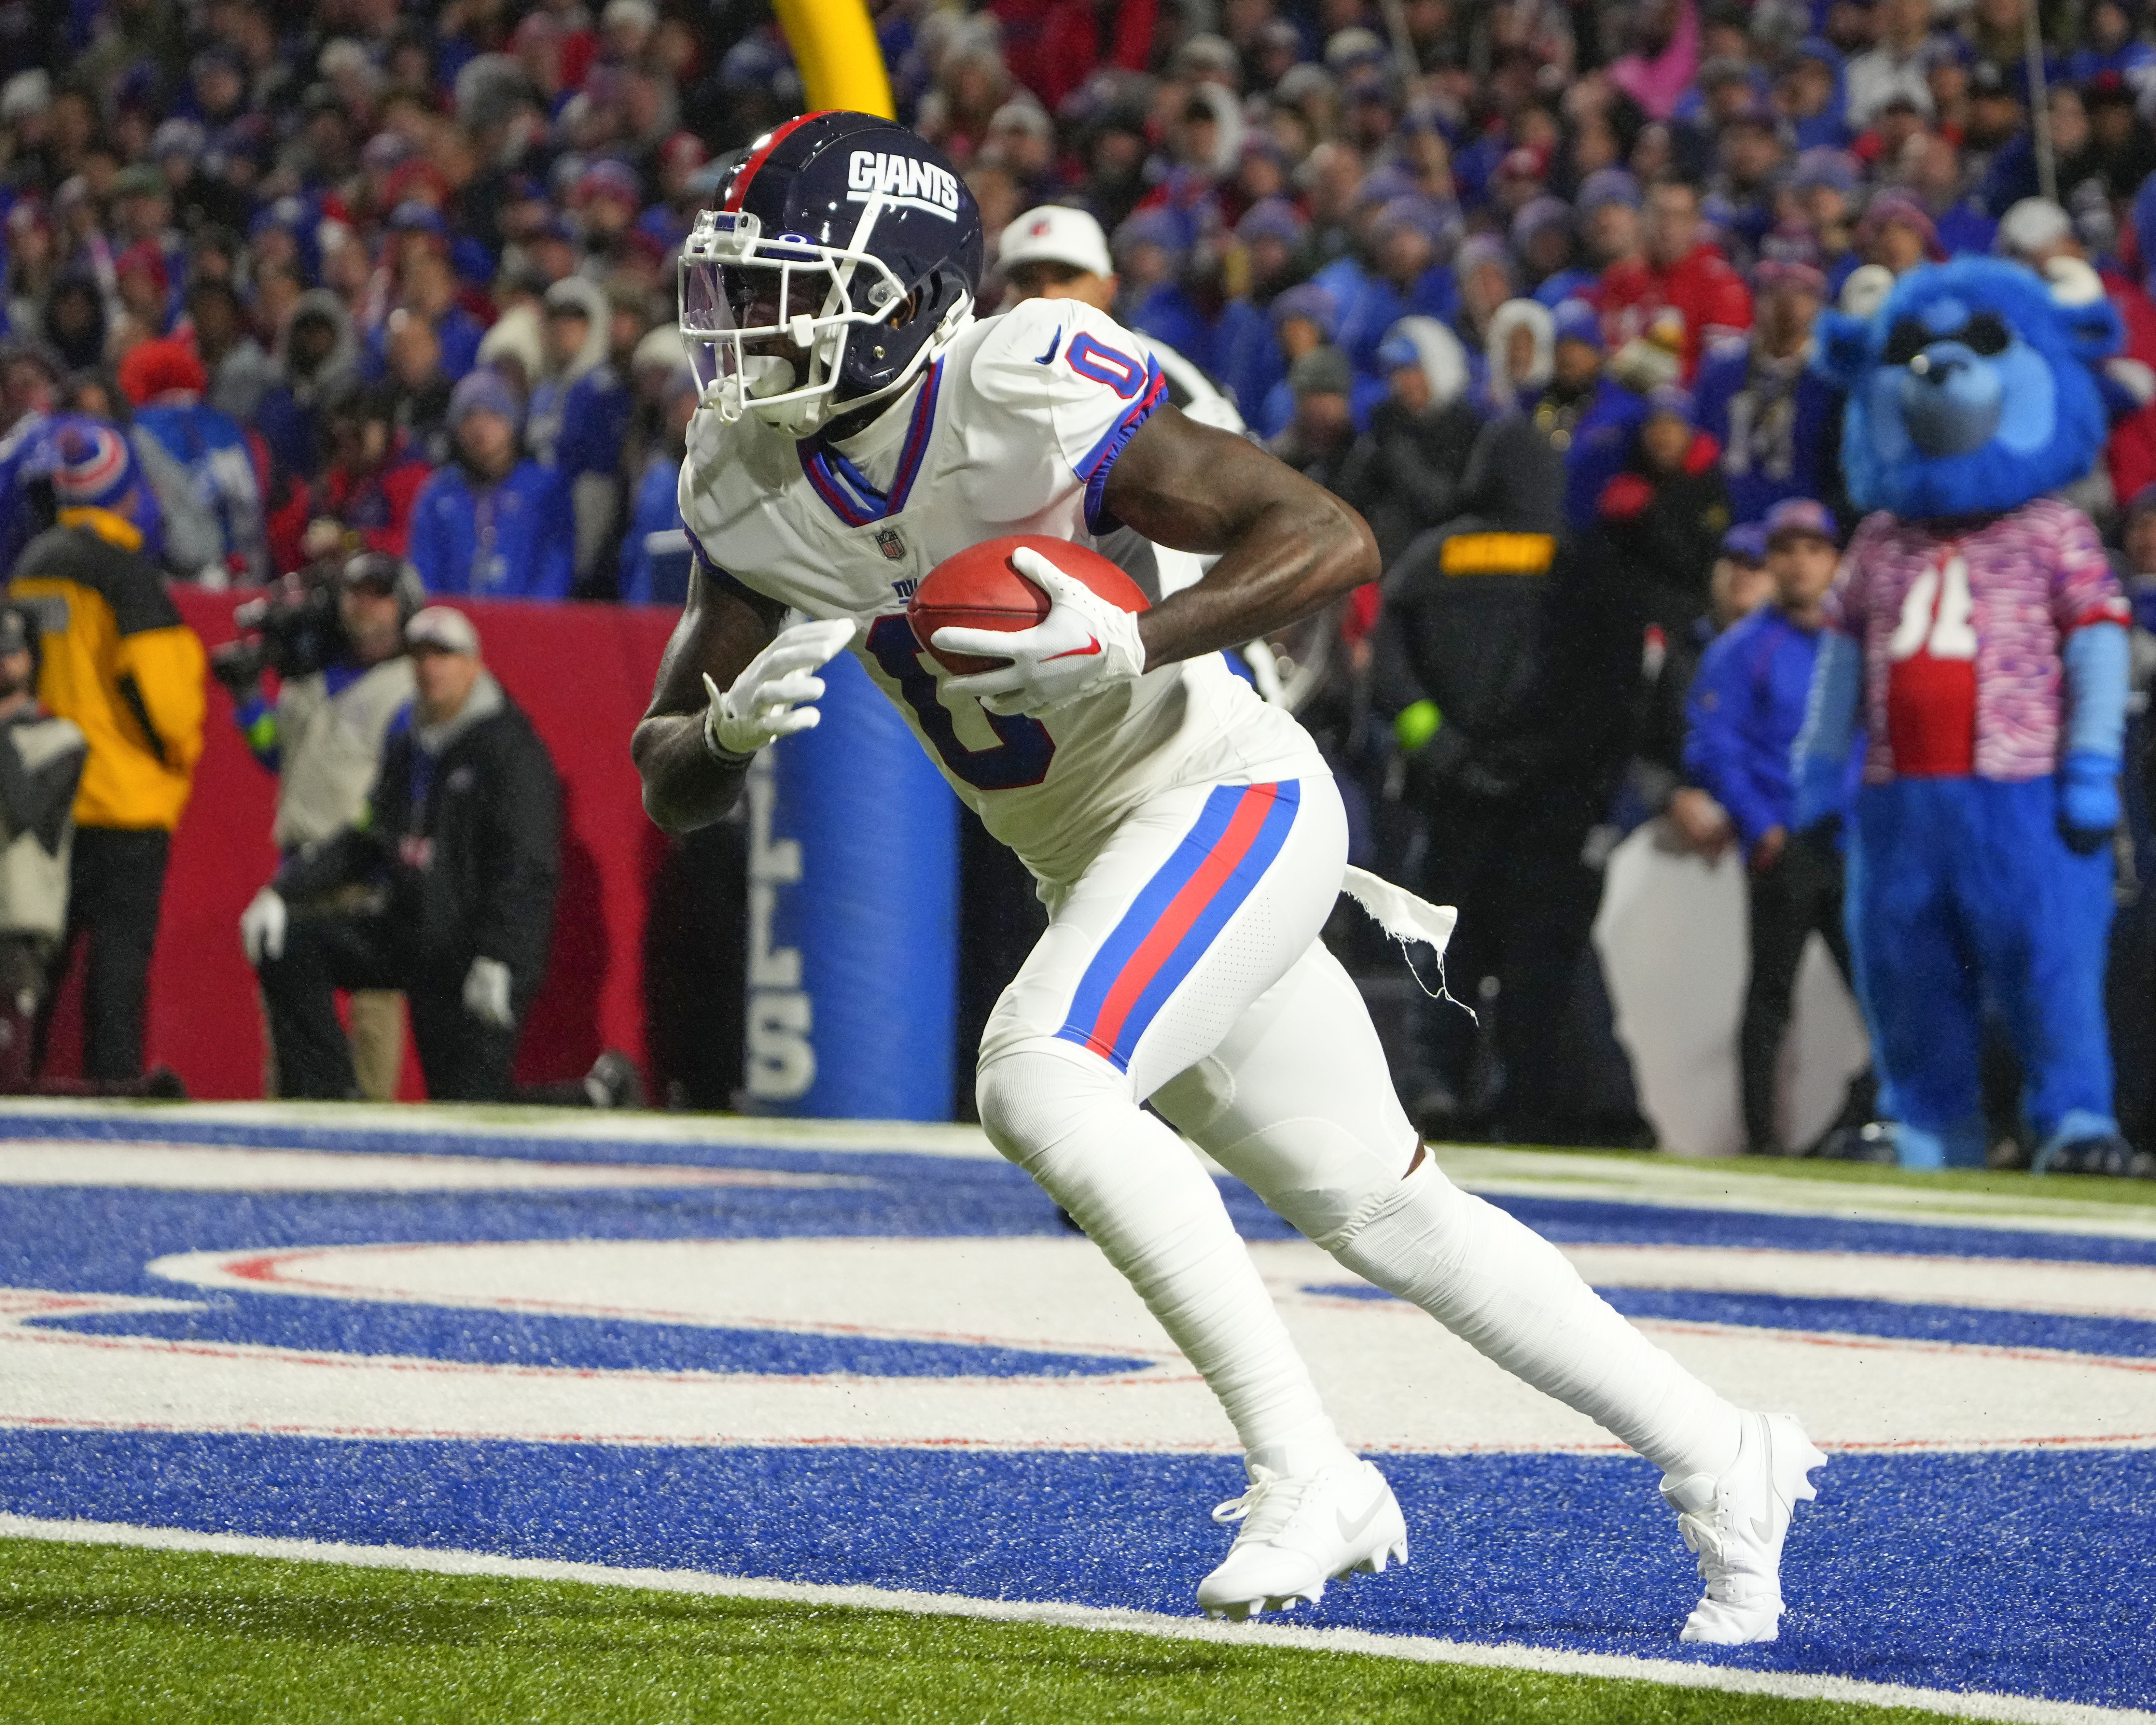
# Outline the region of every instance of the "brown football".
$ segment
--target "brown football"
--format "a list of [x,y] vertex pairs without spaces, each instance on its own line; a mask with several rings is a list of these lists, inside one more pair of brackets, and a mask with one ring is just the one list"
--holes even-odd
[[985,541],[943,560],[923,579],[907,606],[907,618],[920,645],[953,675],[967,675],[993,669],[1005,660],[942,651],[932,644],[935,632],[948,626],[1009,633],[1030,629],[1045,618],[1051,606],[1048,594],[1012,566],[1012,552],[1029,546],[1111,603],[1135,613],[1149,608],[1144,592],[1120,567],[1098,552],[1076,544],[1040,535],[1020,535]]

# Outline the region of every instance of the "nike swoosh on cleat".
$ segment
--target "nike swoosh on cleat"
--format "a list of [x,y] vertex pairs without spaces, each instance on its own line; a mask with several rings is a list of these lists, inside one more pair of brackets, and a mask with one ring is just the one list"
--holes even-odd
[[1071,657],[1097,655],[1104,650],[1096,637],[1089,637],[1089,643],[1086,648],[1070,649],[1044,659],[1040,663],[1049,663]]
[[1383,1506],[1384,1496],[1381,1491],[1374,1499],[1361,1517],[1351,1524],[1343,1512],[1336,1511],[1336,1522],[1338,1532],[1343,1542],[1353,1542],[1366,1532]]
[[1773,1537],[1772,1517],[1763,1519],[1755,1516],[1750,1519],[1750,1528],[1755,1538],[1763,1544],[1771,1543]]

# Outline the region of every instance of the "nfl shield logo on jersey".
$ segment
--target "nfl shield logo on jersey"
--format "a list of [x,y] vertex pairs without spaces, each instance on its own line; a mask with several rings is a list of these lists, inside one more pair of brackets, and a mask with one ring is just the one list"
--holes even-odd
[[895,528],[886,527],[878,531],[874,536],[876,545],[886,559],[896,562],[903,561],[906,556],[906,550],[900,534]]

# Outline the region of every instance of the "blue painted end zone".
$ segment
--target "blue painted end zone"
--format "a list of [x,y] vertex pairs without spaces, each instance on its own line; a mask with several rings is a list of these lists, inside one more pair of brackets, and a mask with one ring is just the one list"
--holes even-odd
[[[741,1449],[417,1440],[388,1442],[18,1428],[0,1432],[0,1509],[15,1513],[876,1585],[1188,1612],[1194,1584],[1228,1543],[1207,1512],[1241,1487],[1232,1461],[1184,1455],[822,1447]],[[1795,1609],[1773,1648],[1700,1653],[1673,1640],[1697,1586],[1648,1466],[1633,1460],[1553,1454],[1391,1457],[1384,1462],[1409,1516],[1416,1560],[1406,1573],[1342,1584],[1312,1620],[1372,1629],[2147,1707],[2156,1699],[2156,1450],[1840,1455],[1819,1478],[1823,1497],[1800,1515],[1786,1576]],[[747,1168],[846,1176],[857,1185],[455,1192],[190,1192],[97,1187],[0,1187],[0,1286],[191,1299],[199,1310],[31,1320],[46,1327],[345,1353],[585,1368],[929,1376],[1098,1373],[1132,1363],[1014,1349],[206,1291],[148,1272],[166,1254],[433,1242],[1062,1235],[1049,1200],[1012,1167],[931,1155],[467,1135],[196,1122],[180,1112],[65,1119],[0,1113],[0,1137]],[[1534,1197],[1497,1200],[1555,1240],[2152,1265],[2156,1241]],[[2133,1317],[2073,1317],[1899,1301],[1620,1288],[1610,1297],[1637,1316],[2151,1358],[2156,1327]],[[1252,1240],[1287,1238],[1287,1229],[1232,1183],[1223,1189],[1238,1225]]]
[[[761,1238],[792,1234],[911,1235],[1001,1235],[1060,1232],[1052,1204],[1024,1173],[1008,1164],[933,1155],[793,1149],[783,1145],[745,1145],[357,1130],[331,1125],[195,1122],[182,1112],[63,1117],[0,1111],[0,1137],[31,1140],[143,1142],[457,1156],[560,1163],[628,1163],[757,1168],[855,1177],[875,1183],[855,1194],[798,1194],[771,1205],[755,1230]],[[1656,1244],[2156,1265],[2156,1240],[1666,1206],[1606,1200],[1491,1194],[1489,1199],[1558,1243]],[[1296,1238],[1293,1230],[1236,1181],[1219,1182],[1239,1231],[1250,1240]],[[0,1188],[0,1204],[13,1197]]]
[[[1145,1455],[801,1450],[691,1450],[490,1444],[377,1443],[71,1433],[0,1433],[0,1507],[13,1513],[654,1567],[1188,1612],[1195,1584],[1226,1543],[1206,1512],[1240,1487],[1232,1461]],[[1407,1570],[1335,1585],[1311,1624],[1813,1672],[1939,1688],[2005,1691],[2109,1706],[2145,1704],[2156,1692],[2156,1640],[2147,1634],[2147,1601],[2156,1595],[2156,1453],[1837,1457],[1819,1478],[1821,1498],[1803,1512],[1784,1573],[1793,1609],[1774,1645],[1740,1651],[1685,1649],[1673,1639],[1697,1585],[1645,1463],[1557,1455],[1391,1458],[1385,1464],[1408,1515],[1414,1559]]]

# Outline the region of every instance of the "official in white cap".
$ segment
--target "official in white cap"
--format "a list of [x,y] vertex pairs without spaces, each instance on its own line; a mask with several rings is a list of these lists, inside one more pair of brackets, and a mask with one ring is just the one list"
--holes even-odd
[[[1119,284],[1106,236],[1097,220],[1086,211],[1050,203],[1021,213],[1003,231],[997,263],[1010,287],[1004,308],[1034,298],[1078,300],[1112,316]],[[1174,405],[1199,422],[1240,435],[1247,435],[1246,427],[1235,404],[1194,362],[1143,331],[1134,331],[1159,362]]]
[[357,1081],[332,999],[337,988],[401,988],[429,1096],[436,1100],[502,1101],[511,1096],[517,1034],[545,970],[559,878],[562,802],[557,777],[543,742],[482,660],[479,631],[462,610],[434,604],[417,611],[403,627],[415,691],[406,717],[388,730],[366,815],[323,842],[290,854],[243,922],[243,942],[259,978],[275,1040],[281,1088],[290,1097],[338,1099],[353,1095]]

